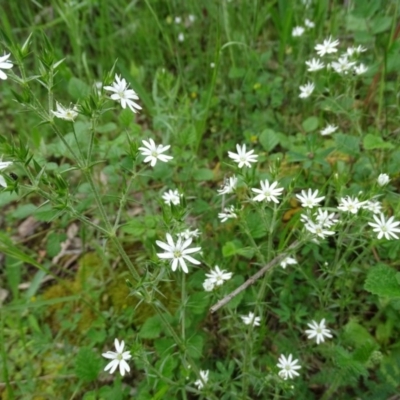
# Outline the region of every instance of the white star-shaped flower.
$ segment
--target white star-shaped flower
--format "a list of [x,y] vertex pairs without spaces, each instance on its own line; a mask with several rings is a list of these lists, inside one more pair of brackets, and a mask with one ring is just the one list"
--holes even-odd
[[260,180],[261,189],[252,188],[251,190],[255,193],[257,193],[257,196],[252,200],[260,202],[266,200],[267,202],[271,202],[271,201],[279,205],[279,201],[277,197],[281,195],[284,189],[279,187],[277,187],[278,183],[279,182],[274,182],[270,185],[268,180],[266,179],[264,182]]
[[337,126],[331,124],[327,124],[327,126],[319,132],[323,136],[329,135],[335,132],[338,128]]
[[105,367],[104,371],[110,370],[110,374],[114,373],[118,366],[119,366],[120,375],[125,376],[125,371],[128,372],[131,370],[126,360],[128,360],[131,358],[130,351],[123,351],[126,343],[122,340],[120,344],[117,338],[114,343],[117,352],[110,351],[106,351],[108,352],[102,354],[102,356],[108,359],[113,360]]
[[75,106],[69,108],[63,107],[60,103],[56,102],[56,107],[57,111],[55,111],[51,110],[51,113],[56,117],[61,119],[70,121],[74,121],[78,114],[78,108]]
[[247,316],[241,316],[241,320],[242,319],[244,324],[246,325],[259,326],[260,324],[261,318],[257,316],[257,318],[254,313],[250,312],[249,313]]
[[400,222],[394,220],[394,216],[392,216],[386,220],[384,215],[381,213],[379,217],[375,215],[372,215],[376,223],[367,223],[372,227],[374,232],[378,233],[378,239],[384,237],[388,240],[395,239],[400,239],[395,233],[400,233],[400,228],[398,228]]
[[302,367],[300,365],[296,365],[298,362],[298,360],[293,360],[292,354],[291,354],[286,358],[283,354],[279,357],[277,367],[281,369],[279,372],[279,376],[286,380],[289,378],[293,378],[297,376],[299,376],[299,373],[296,371]]
[[[0,170],[1,170],[6,168],[12,164],[12,162],[6,162],[0,161]],[[2,175],[0,175],[0,186],[4,187],[5,189],[7,186],[7,185],[6,181]]]
[[297,264],[297,260],[289,256],[285,258],[280,262],[280,266],[284,269],[286,269],[287,265],[293,265]]
[[358,75],[364,74],[364,73],[368,71],[368,68],[362,63],[358,64],[360,65],[354,67],[354,72]]
[[382,187],[389,183],[390,179],[389,175],[385,174],[386,173],[382,173],[378,176],[377,181],[378,185]]
[[292,29],[292,37],[299,37],[303,35],[305,31],[305,28],[301,26],[297,26]]
[[308,98],[313,92],[315,88],[315,87],[314,83],[310,82],[308,82],[308,83],[299,87],[301,93],[299,95],[300,98]]
[[163,201],[164,199],[165,204],[170,205],[171,203],[175,205],[178,205],[180,202],[180,195],[178,191],[179,190],[168,190],[162,195]]
[[366,202],[363,202],[359,201],[357,197],[353,198],[349,197],[351,196],[346,196],[345,198],[341,198],[339,202],[339,204],[337,208],[342,211],[349,212],[353,214],[356,214],[359,210],[365,203]]
[[339,44],[339,40],[332,41],[332,37],[330,36],[329,38],[324,40],[322,44],[318,44],[314,47],[320,57],[322,57],[326,54],[329,54],[337,52],[337,48],[336,48]]
[[236,176],[231,176],[233,177],[229,177],[226,181],[225,179],[224,184],[222,188],[218,190],[218,194],[220,195],[232,193],[235,189],[237,185],[238,179]]
[[209,274],[206,274],[207,280],[213,284],[213,285],[218,286],[223,285],[224,281],[228,280],[232,278],[232,273],[230,272],[226,272],[225,270],[221,270],[218,265],[214,267],[214,270],[211,270]]
[[334,235],[336,233],[333,231],[328,230],[325,226],[320,223],[314,223],[314,222],[310,220],[304,225],[305,229],[314,235],[322,239],[326,239],[326,236]]
[[162,154],[170,148],[170,145],[165,146],[161,145],[156,145],[153,139],[149,139],[149,141],[141,140],[145,147],[138,147],[142,155],[147,156],[144,160],[145,163],[149,162],[152,167],[156,166],[157,160],[163,161],[161,162],[166,162],[170,161],[174,157]]
[[209,370],[204,370],[206,371],[200,370],[200,373],[201,379],[196,380],[194,383],[194,384],[199,390],[203,388],[206,383],[207,385],[208,380]]
[[319,324],[317,322],[313,321],[312,322],[307,324],[311,329],[305,331],[309,340],[310,339],[316,338],[316,343],[319,344],[325,341],[325,337],[330,338],[332,338],[332,334],[331,334],[329,329],[326,328],[325,323],[325,319],[322,319]]
[[165,253],[157,253],[157,256],[162,259],[171,259],[171,267],[172,271],[176,271],[179,266],[185,273],[189,273],[185,260],[193,264],[197,265],[201,264],[200,262],[189,255],[190,254],[200,251],[201,249],[200,247],[192,248],[188,248],[192,242],[192,238],[187,239],[184,241],[180,236],[175,244],[172,237],[168,232],[166,235],[167,243],[157,240],[156,244],[164,250],[165,250]]
[[251,163],[253,163],[257,162],[258,155],[253,154],[255,150],[251,150],[247,152],[246,151],[246,146],[244,143],[242,147],[238,144],[236,145],[237,153],[235,153],[228,151],[228,154],[231,159],[238,163],[238,167],[241,168],[244,166],[251,167]]
[[235,213],[235,209],[233,205],[229,207],[225,207],[222,212],[218,214],[218,218],[220,218],[221,222],[226,222],[228,219],[237,218],[237,214]]
[[128,88],[129,86],[124,78],[122,78],[116,74],[115,79],[111,86],[104,86],[104,89],[109,91],[114,92],[111,96],[111,100],[112,99],[119,102],[124,110],[127,106],[135,113],[143,108],[133,100],[139,100],[139,98],[134,90]]
[[1,80],[5,80],[7,79],[7,75],[1,70],[3,69],[10,69],[13,67],[13,63],[12,62],[8,60],[11,54],[4,54],[4,55],[0,57],[0,78]]
[[336,61],[331,63],[331,66],[337,73],[342,74],[346,74],[354,67],[356,63],[348,60],[347,56],[342,56]]
[[365,202],[365,204],[361,207],[364,209],[370,211],[375,214],[377,214],[381,213],[382,208],[382,204],[379,201],[369,200]]
[[301,194],[296,194],[296,198],[301,201],[301,206],[307,208],[312,208],[319,205],[320,202],[325,199],[325,196],[318,197],[318,192],[320,191],[316,190],[312,193],[312,189],[308,189],[308,193],[304,190],[301,191]]
[[308,66],[307,71],[312,72],[317,71],[324,68],[325,65],[324,64],[320,59],[313,58],[313,59],[307,61],[304,63]]

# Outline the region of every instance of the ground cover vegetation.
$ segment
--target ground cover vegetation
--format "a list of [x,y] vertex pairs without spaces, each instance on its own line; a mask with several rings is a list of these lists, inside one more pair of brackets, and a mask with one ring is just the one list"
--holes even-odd
[[2,126],[0,133],[0,318],[0,393],[2,399],[364,399],[396,399],[400,389],[400,321],[399,92],[400,48],[399,1],[393,0],[139,1],[2,1],[0,17],[0,107]]

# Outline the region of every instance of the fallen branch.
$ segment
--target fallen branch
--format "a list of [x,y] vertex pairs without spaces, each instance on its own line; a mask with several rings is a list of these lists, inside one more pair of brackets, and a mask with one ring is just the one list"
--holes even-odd
[[270,269],[281,262],[285,258],[299,245],[299,241],[295,241],[288,247],[287,251],[279,255],[272,260],[240,286],[233,291],[211,307],[209,312],[213,313],[228,303],[232,298],[236,296],[248,287],[253,284],[261,277]]

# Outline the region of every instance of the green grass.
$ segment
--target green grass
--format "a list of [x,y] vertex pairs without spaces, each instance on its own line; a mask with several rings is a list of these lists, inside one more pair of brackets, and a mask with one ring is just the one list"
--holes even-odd
[[[0,280],[0,399],[297,399],[388,399],[400,392],[399,240],[378,239],[368,222],[375,222],[370,211],[363,209],[354,215],[336,209],[343,196],[380,200],[384,216],[399,221],[399,60],[398,1],[312,1],[309,7],[297,0],[240,1],[50,1],[44,3],[28,1],[7,2],[0,13],[0,55],[11,52],[12,70],[4,70],[10,78],[0,82],[0,158],[14,164],[0,172],[7,182],[7,189],[0,188]],[[333,71],[308,72],[304,62],[316,56],[314,46],[330,36],[340,41],[338,56],[354,45],[367,48],[358,59],[369,68],[365,75],[338,74]],[[326,197],[320,204],[339,219],[333,234],[317,244],[310,240],[299,217],[305,211],[295,195],[309,188]],[[156,243],[187,229],[198,229],[201,235],[190,244],[203,250],[193,255],[202,265],[189,265],[189,274],[174,271],[156,255],[162,251]],[[110,92],[96,90],[96,81],[109,86],[119,73],[137,93],[142,110],[137,115],[109,99]],[[103,372],[108,361],[100,355],[113,348],[114,339],[124,340],[132,356],[129,375]],[[274,262],[269,271],[213,314],[210,308],[287,250],[298,262],[283,269]],[[147,139],[172,147],[165,153],[174,157],[169,163],[144,164],[138,148]],[[255,189],[266,179],[284,189],[278,203],[253,201]],[[227,153],[242,143],[258,155],[258,163],[240,170]],[[292,354],[300,363],[299,378],[282,380],[276,365],[281,354]],[[317,346],[304,332],[311,321],[325,320],[334,337]],[[216,265],[234,276],[211,293],[203,289],[204,276]],[[80,114],[73,123],[52,117],[56,101],[65,106],[79,104]],[[217,193],[225,179],[235,175],[240,179],[235,192],[222,196]],[[167,206],[160,197],[168,188],[183,193],[178,206]],[[292,37],[292,30],[307,18],[316,24],[300,37]],[[316,89],[308,99],[299,98],[299,86],[313,80]],[[237,217],[222,224],[217,215],[233,204]],[[260,326],[245,325],[240,317],[252,312],[261,318]],[[195,385],[201,371],[209,370],[209,380],[202,390]],[[329,123],[339,126],[334,134],[324,137],[319,132]],[[389,174],[391,181],[383,187],[375,183],[380,173]]]

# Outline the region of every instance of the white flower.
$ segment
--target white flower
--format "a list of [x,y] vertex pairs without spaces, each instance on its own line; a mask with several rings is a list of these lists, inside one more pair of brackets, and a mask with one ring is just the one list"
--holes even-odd
[[307,28],[311,29],[315,27],[315,23],[312,21],[308,19],[307,20],[306,18],[304,23]]
[[213,62],[210,63],[210,68],[213,68],[211,69],[215,68],[215,63]]
[[299,374],[296,370],[300,369],[301,367],[300,365],[296,365],[298,362],[298,360],[293,360],[292,354],[291,354],[286,358],[283,354],[279,357],[277,367],[281,369],[281,371],[279,371],[279,376],[286,380],[289,378],[293,378],[297,376],[299,376]]
[[317,209],[317,214],[314,214],[315,216],[316,221],[321,225],[328,228],[332,226],[338,222],[338,221],[335,217],[335,213],[330,213],[326,210]]
[[305,31],[305,28],[301,26],[297,26],[292,29],[292,35],[293,37],[297,37],[302,36]]
[[[12,162],[6,162],[0,161],[0,170],[7,168],[8,166],[12,164]],[[7,184],[3,176],[1,174],[0,176],[0,186],[4,187],[5,189],[7,186]]]
[[194,22],[196,18],[195,15],[191,14],[189,14],[188,17],[189,22],[192,23]]
[[204,386],[208,381],[209,370],[203,371],[204,370],[200,370],[200,375],[202,379],[199,379],[194,382],[194,384],[199,390],[203,388]]
[[156,244],[167,252],[163,253],[157,253],[157,256],[162,259],[171,259],[171,267],[172,271],[176,271],[178,265],[186,273],[188,273],[188,269],[185,260],[193,264],[197,265],[201,264],[200,262],[189,255],[190,254],[200,251],[201,249],[200,247],[192,248],[188,248],[192,242],[192,238],[187,239],[184,241],[180,237],[175,244],[172,237],[168,232],[166,235],[167,243],[157,240]]
[[180,202],[180,195],[178,191],[179,190],[169,190],[162,195],[163,201],[164,199],[165,204],[170,205],[171,203],[175,205],[178,205]]
[[200,236],[200,231],[197,229],[193,230],[187,229],[186,230],[182,232],[177,234],[178,238],[180,237],[181,238],[186,240],[190,238],[196,238]]
[[178,16],[174,19],[175,24],[180,24],[182,22],[182,18]]
[[381,213],[382,207],[381,203],[377,201],[369,200],[365,202],[365,204],[361,207],[364,209],[370,211],[375,214]]
[[218,214],[218,218],[222,219],[221,220],[221,222],[225,222],[229,219],[233,218],[237,218],[237,213],[236,215],[234,206],[229,206],[231,207],[225,207],[222,212]]
[[281,261],[280,266],[284,269],[286,269],[287,265],[293,265],[297,264],[297,260],[293,258],[288,256],[289,257],[287,257]]
[[241,316],[241,320],[242,319],[244,324],[246,325],[259,326],[260,324],[261,318],[259,317],[255,317],[255,314],[251,312],[249,312],[248,316]]
[[337,73],[342,74],[347,74],[350,69],[353,68],[356,63],[348,60],[347,56],[342,56],[335,62],[333,62],[332,61],[331,66]]
[[230,177],[224,181],[224,184],[222,188],[218,190],[218,193],[219,195],[232,193],[235,189],[237,185],[238,179],[236,176],[232,176],[234,177]]
[[376,223],[367,223],[372,227],[374,232],[378,233],[378,239],[384,237],[389,240],[393,238],[394,239],[400,239],[395,233],[400,233],[400,228],[396,228],[400,225],[400,222],[395,221],[393,216],[386,220],[382,212],[379,217],[373,214],[373,217]]
[[305,229],[314,235],[324,240],[326,236],[334,235],[336,233],[325,228],[329,228],[327,227],[326,227],[320,223],[314,223],[314,222],[310,220],[304,225]]
[[115,76],[115,80],[112,84],[112,86],[104,86],[104,89],[115,93],[111,94],[111,99],[120,102],[121,106],[125,109],[127,105],[131,110],[132,112],[136,113],[137,111],[142,109],[142,107],[132,100],[139,100],[139,98],[134,90],[128,88],[129,86],[124,78],[122,78],[116,74]]
[[310,96],[314,90],[315,86],[314,83],[310,82],[308,82],[308,83],[299,87],[301,93],[300,93],[299,97],[302,98],[306,98]]
[[9,58],[11,54],[4,54],[4,56],[1,56],[0,59],[0,78],[1,80],[5,80],[7,79],[7,75],[1,70],[3,69],[10,69],[13,67],[13,63],[7,59]]
[[178,36],[178,40],[179,42],[183,42],[185,39],[184,35],[183,33],[179,33]]
[[207,280],[214,284],[215,286],[219,286],[225,283],[223,282],[232,278],[232,274],[231,272],[227,272],[224,270],[220,270],[219,266],[215,266],[213,271],[212,269],[209,274],[206,274]]
[[163,162],[167,162],[174,157],[162,154],[164,152],[170,148],[170,145],[165,146],[161,145],[156,146],[155,142],[150,138],[149,141],[141,140],[145,147],[138,147],[142,155],[147,156],[144,160],[145,163],[150,162],[151,167],[154,167],[158,160]]
[[129,360],[131,358],[130,351],[124,351],[125,344],[123,340],[119,343],[118,339],[115,339],[114,344],[117,352],[110,351],[106,351],[108,352],[102,354],[102,356],[108,359],[113,360],[105,367],[104,371],[110,370],[110,374],[114,373],[118,366],[119,366],[120,375],[124,376],[125,372],[129,372],[130,368],[128,364],[125,360]]
[[279,200],[276,197],[281,195],[284,189],[279,187],[277,187],[278,183],[279,182],[274,182],[270,185],[268,180],[266,179],[264,182],[260,180],[261,189],[252,188],[251,190],[256,193],[259,194],[252,200],[256,201],[260,201],[258,202],[265,200],[269,202],[273,201],[274,203],[279,204]]
[[304,63],[308,66],[307,71],[312,72],[317,71],[323,68],[324,68],[324,63],[319,59],[314,58]]
[[66,120],[70,121],[74,121],[78,114],[78,108],[75,106],[68,108],[63,107],[60,103],[56,102],[56,105],[57,111],[55,111],[51,110],[51,112],[55,117]]
[[367,72],[368,68],[362,63],[358,64],[360,65],[354,67],[354,72],[358,75],[365,74],[363,73]]
[[323,129],[320,132],[320,134],[324,136],[329,135],[335,132],[338,128],[337,126],[329,124],[327,124],[327,126]]
[[242,147],[238,144],[236,145],[237,153],[238,154],[228,151],[228,153],[229,157],[238,163],[238,167],[241,168],[245,165],[248,167],[252,167],[250,163],[254,163],[257,162],[258,155],[253,154],[255,150],[251,150],[247,152],[246,151],[246,146],[244,143]]
[[338,51],[336,47],[340,44],[338,40],[332,41],[332,37],[330,36],[329,38],[324,40],[325,41],[321,44],[316,44],[315,49],[320,57],[322,57],[326,54],[334,53]]
[[352,46],[350,47],[348,47],[346,52],[350,57],[354,55],[355,54],[359,55],[361,52],[365,52],[367,49],[360,45],[356,47]]
[[204,290],[209,292],[213,290],[214,288],[214,284],[210,279],[206,279],[203,283],[203,286]]
[[358,200],[357,196],[354,199],[349,196],[344,197],[346,198],[341,198],[339,202],[339,206],[337,208],[342,211],[350,212],[351,213],[356,214],[359,210],[365,203]]
[[316,343],[319,344],[325,341],[325,337],[330,338],[332,338],[332,336],[329,329],[326,328],[325,323],[325,319],[322,319],[320,323],[319,324],[313,320],[312,322],[307,324],[311,329],[305,331],[309,340],[310,339],[316,338]]
[[318,203],[325,199],[325,196],[318,197],[318,192],[320,191],[316,190],[312,193],[312,189],[308,189],[308,193],[304,190],[301,191],[301,194],[296,194],[296,198],[302,202],[301,206],[307,208],[312,208],[319,205]]
[[382,187],[389,183],[390,179],[388,175],[383,173],[382,175],[382,173],[378,176],[377,181],[378,185]]

